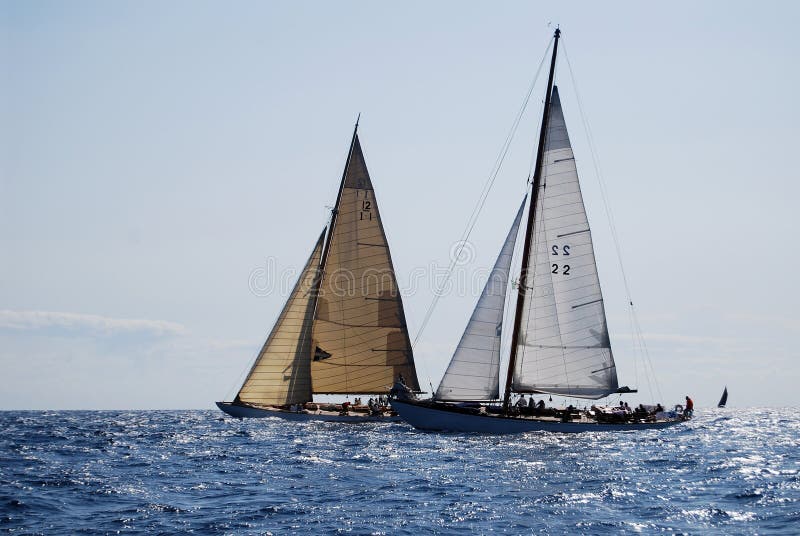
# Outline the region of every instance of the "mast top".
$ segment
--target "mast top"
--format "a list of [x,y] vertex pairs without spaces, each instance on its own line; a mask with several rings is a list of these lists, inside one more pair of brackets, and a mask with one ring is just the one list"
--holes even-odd
[[361,114],[359,111],[357,118],[357,120],[355,124],[355,130],[357,131],[359,124],[360,120],[360,116]]
[[554,33],[554,36],[557,40],[560,36],[561,32],[559,28],[557,27]]

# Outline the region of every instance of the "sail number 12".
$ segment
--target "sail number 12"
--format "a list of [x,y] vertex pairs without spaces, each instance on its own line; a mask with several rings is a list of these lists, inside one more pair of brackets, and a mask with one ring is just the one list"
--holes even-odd
[[365,190],[364,194],[364,198],[361,202],[360,216],[360,220],[372,220],[371,201],[367,197],[369,196]]
[[[552,263],[551,268],[552,268],[551,273],[555,274],[570,275],[570,264],[564,264],[560,265],[556,263]],[[554,245],[551,247],[552,255],[555,256],[570,256],[570,245],[563,245],[559,251],[559,245]]]

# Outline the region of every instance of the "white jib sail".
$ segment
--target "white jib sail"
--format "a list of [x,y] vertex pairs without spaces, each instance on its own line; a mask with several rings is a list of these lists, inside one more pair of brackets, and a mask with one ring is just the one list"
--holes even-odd
[[501,331],[510,267],[517,234],[526,200],[523,200],[494,266],[436,393],[435,397],[440,400],[477,401],[497,399],[499,395],[499,378]]
[[528,264],[527,289],[524,298],[512,388],[517,392],[540,392],[595,399],[608,395],[618,389],[616,369],[613,359],[589,226],[581,193],[572,149],[569,140],[557,89],[554,86],[542,165],[541,182],[536,205]]

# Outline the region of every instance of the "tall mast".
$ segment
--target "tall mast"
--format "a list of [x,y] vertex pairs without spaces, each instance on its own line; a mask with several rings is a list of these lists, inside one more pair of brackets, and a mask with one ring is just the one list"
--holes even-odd
[[528,260],[530,252],[531,237],[535,216],[535,209],[538,201],[542,170],[542,163],[549,120],[551,99],[560,30],[556,28],[554,35],[554,43],[542,120],[537,152],[536,164],[532,184],[531,204],[529,209],[525,235],[521,270],[518,285],[518,295],[511,344],[511,348],[504,394],[503,407],[504,412],[508,411],[510,399],[512,381],[517,355],[517,350],[519,339],[519,333],[524,303],[524,296],[527,290],[527,282]]
[[351,139],[351,143],[342,176],[335,203],[331,211],[331,219],[328,227],[328,231],[319,268],[320,277],[318,278],[317,291],[319,290],[325,267],[329,253],[330,244],[339,210],[339,205],[341,198],[347,173],[349,167],[353,152],[357,135],[357,131],[360,119],[360,112],[354,127],[354,131]]
[[[319,268],[314,286],[312,291],[314,298],[314,313],[313,318],[316,318],[318,302],[317,300],[319,296],[330,247],[334,228],[339,210],[339,206],[344,186],[345,180],[352,156],[355,144],[360,116],[359,112],[351,140],[351,143],[342,176],[335,203],[331,211],[331,217],[320,261]],[[315,351],[312,344],[310,359]],[[311,379],[312,392],[313,394],[313,376]]]

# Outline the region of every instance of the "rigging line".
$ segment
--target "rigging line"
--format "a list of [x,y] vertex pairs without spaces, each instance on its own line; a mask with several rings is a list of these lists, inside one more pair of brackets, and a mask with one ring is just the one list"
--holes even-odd
[[542,68],[547,58],[553,39],[551,38],[546,49],[520,108],[493,167],[469,218],[459,243],[459,249],[452,257],[444,279],[437,288],[432,301],[427,310],[422,323],[412,343],[412,349],[416,345],[428,324],[443,290],[449,281],[457,260],[461,258],[462,251],[472,231],[499,172],[514,136],[523,116]]
[[645,364],[645,371],[648,364],[650,368],[650,372],[653,376],[653,381],[659,396],[659,400],[663,400],[663,398],[652,361],[649,355],[643,333],[642,332],[641,327],[636,316],[634,316],[634,319],[640,340],[640,344],[643,348],[643,352],[646,358]]
[[240,390],[247,378],[243,379],[252,368],[252,366],[258,358],[261,352],[261,348],[260,347],[256,353],[255,357],[249,360],[250,366],[242,371],[236,380],[226,392],[226,400],[231,400],[235,399],[230,396],[236,390],[238,396],[238,391],[235,386],[239,385],[239,390]]
[[639,359],[638,342],[635,337],[635,329],[633,320],[633,316],[631,315],[629,309],[628,319],[632,338],[631,343],[633,349],[634,357],[634,366],[635,384],[638,385],[639,383],[639,367],[638,363]]
[[[600,167],[592,132],[584,111],[577,84],[566,47],[562,46],[576,97],[578,107],[584,127],[595,173],[600,187],[601,197],[613,239],[627,299],[636,330],[634,336],[639,338],[643,350],[645,371],[648,364],[654,376],[654,382],[660,399],[662,396],[653,365],[647,350],[635,310],[627,277],[624,266],[619,238],[613,216],[611,212],[607,189]],[[649,388],[650,380],[648,375],[647,379]]]

